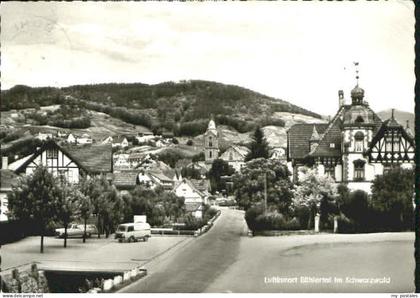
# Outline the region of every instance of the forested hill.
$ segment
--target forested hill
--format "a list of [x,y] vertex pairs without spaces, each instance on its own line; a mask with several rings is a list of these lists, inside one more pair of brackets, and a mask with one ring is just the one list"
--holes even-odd
[[240,132],[246,132],[252,130],[256,125],[265,126],[269,125],[284,126],[282,119],[274,116],[275,112],[287,112],[320,118],[320,115],[291,104],[286,101],[266,96],[242,87],[207,81],[191,80],[192,81],[168,82],[152,85],[137,83],[122,84],[116,83],[89,85],[78,85],[62,88],[54,88],[48,87],[36,88],[20,85],[1,92],[1,111],[13,109],[34,108],[42,106],[67,103],[76,104],[83,108],[103,112],[132,124],[142,125],[157,131],[161,130],[172,131],[177,135],[196,135],[202,133],[205,129],[209,118],[212,114],[218,123],[230,126]]

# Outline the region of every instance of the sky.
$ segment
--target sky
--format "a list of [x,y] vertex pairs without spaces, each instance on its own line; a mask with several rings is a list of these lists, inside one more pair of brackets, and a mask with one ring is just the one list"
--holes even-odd
[[338,107],[338,90],[343,88],[346,100],[350,103],[350,90],[356,85],[354,61],[359,62],[359,84],[365,91],[365,99],[376,112],[392,108],[414,112],[414,41],[414,4],[410,1],[403,1],[309,2],[86,2],[3,2],[0,7],[1,23],[1,89],[6,90],[17,84],[33,86],[54,86],[58,87],[80,84],[115,82],[139,82],[151,84],[167,81],[198,79],[237,85],[287,101],[323,115],[333,115]]

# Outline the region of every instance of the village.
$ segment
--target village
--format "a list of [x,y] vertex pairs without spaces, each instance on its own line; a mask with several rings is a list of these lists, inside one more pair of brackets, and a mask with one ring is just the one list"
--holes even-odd
[[0,295],[13,295],[159,293],[410,293],[420,290],[419,254],[415,250],[419,204],[416,132],[419,126],[415,112],[415,22],[415,2],[400,0],[382,1],[322,1],[310,3],[306,1],[172,2],[159,1],[61,2],[4,2],[1,11],[0,186]]
[[[143,132],[136,135],[109,136],[100,140],[94,140],[86,133],[78,135],[60,130],[55,134],[40,132],[33,137],[41,142],[34,152],[8,163],[8,156],[3,156],[1,174],[1,219],[11,231],[3,241],[12,242],[31,235],[64,237],[64,247],[72,246],[71,237],[82,237],[84,244],[87,238],[104,235],[108,241],[137,241],[139,237],[145,241],[158,235],[178,235],[181,242],[189,235],[198,236],[210,230],[213,236],[212,227],[219,216],[225,221],[232,216],[245,220],[247,228],[241,232],[243,236],[279,235],[296,232],[353,233],[388,231],[407,231],[412,223],[413,198],[408,189],[392,194],[379,194],[380,184],[396,176],[410,179],[414,158],[414,139],[408,123],[404,126],[396,121],[393,110],[389,119],[381,120],[363,99],[365,91],[357,85],[351,91],[351,102],[345,101],[342,89],[338,93],[338,112],[329,122],[298,124],[292,125],[287,131],[287,148],[270,148],[261,128],[256,127],[249,145],[233,144],[220,153],[219,143],[220,135],[215,121],[212,117],[202,138],[201,150],[189,160],[175,158],[169,154],[159,155],[159,149],[172,147],[180,143],[172,134],[158,135]],[[387,204],[390,211],[379,211],[375,204],[390,200],[389,195],[397,196],[395,206]],[[126,227],[137,220],[145,223],[137,235],[126,232]],[[58,194],[38,197],[42,205],[34,209],[27,204],[38,204],[36,194],[49,192],[46,187],[55,188]],[[49,250],[48,244],[41,240],[41,253]],[[44,205],[48,200],[57,207],[52,209]],[[198,146],[189,139],[184,146]],[[95,258],[101,264],[100,254],[98,250]],[[37,180],[50,182],[40,186]],[[26,201],[29,194],[35,202]],[[45,217],[42,221],[36,220],[41,214]],[[394,209],[400,204],[404,204],[402,209]],[[167,245],[179,245],[171,241]]]

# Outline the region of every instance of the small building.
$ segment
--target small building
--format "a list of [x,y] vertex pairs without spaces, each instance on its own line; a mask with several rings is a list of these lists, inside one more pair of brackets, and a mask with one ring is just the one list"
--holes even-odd
[[114,169],[127,169],[131,168],[131,165],[129,161],[129,154],[125,153],[121,153],[117,154],[114,154],[113,157]]
[[192,182],[184,178],[182,181],[176,182],[172,190],[178,197],[185,197],[185,203],[187,211],[193,214],[197,218],[202,218],[203,205],[207,204],[206,196],[196,188]]
[[126,148],[129,147],[129,143],[126,137],[122,136],[117,137],[113,138],[112,143],[112,147]]
[[76,138],[71,132],[67,137],[67,143],[72,144],[76,144]]
[[285,149],[281,147],[276,147],[278,148],[273,148],[270,153],[270,159],[281,160],[286,160],[286,149]]
[[54,138],[52,137],[54,136],[50,133],[43,133],[39,132],[36,136],[35,138],[36,138],[42,141],[46,141],[46,140]]
[[103,144],[113,144],[113,138],[112,136],[109,136],[100,142]]
[[235,145],[231,145],[219,158],[225,161],[231,166],[235,169],[236,172],[240,172],[240,171],[242,167],[245,163],[245,159],[248,154],[250,151],[247,147],[243,146]]
[[90,135],[85,133],[86,134],[84,134],[80,137],[78,137],[76,141],[78,145],[79,144],[92,144],[93,142],[93,140]]

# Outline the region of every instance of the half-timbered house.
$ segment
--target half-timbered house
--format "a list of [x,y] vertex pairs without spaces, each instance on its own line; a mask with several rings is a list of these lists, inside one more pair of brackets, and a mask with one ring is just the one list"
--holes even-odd
[[54,176],[62,178],[71,183],[78,183],[81,175],[87,175],[91,176],[110,173],[112,172],[112,149],[111,145],[87,145],[83,146],[69,145],[60,145],[51,140],[47,142],[21,163],[14,169],[15,173],[28,175],[33,173],[37,167],[42,166],[46,167]]

